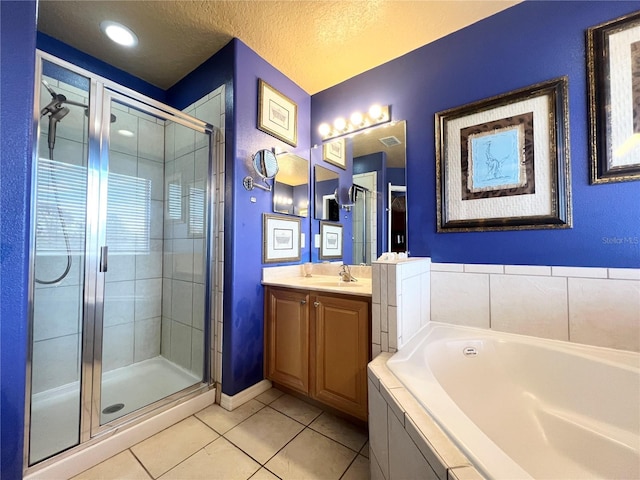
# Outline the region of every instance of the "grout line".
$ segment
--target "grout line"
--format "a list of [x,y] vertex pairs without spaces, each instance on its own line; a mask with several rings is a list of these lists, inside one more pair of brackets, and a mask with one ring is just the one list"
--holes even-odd
[[[141,466],[150,478],[153,479],[155,478],[149,471],[145,466],[143,462],[136,456],[131,447],[127,449],[132,455],[134,458]],[[114,457],[109,457],[112,458]]]

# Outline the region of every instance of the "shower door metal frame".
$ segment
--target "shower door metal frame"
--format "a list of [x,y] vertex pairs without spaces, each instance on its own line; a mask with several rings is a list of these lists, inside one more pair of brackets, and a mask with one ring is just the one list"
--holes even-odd
[[[217,269],[212,267],[215,187],[212,183],[217,128],[210,124],[49,54],[36,49],[33,141],[29,275],[28,335],[29,339],[26,378],[23,464],[25,470],[71,454],[76,449],[90,445],[101,436],[117,427],[136,424],[148,417],[149,412],[165,410],[213,386],[213,363],[215,359],[211,353],[213,304],[215,297],[211,292]],[[106,244],[106,217],[107,180],[109,155],[110,109],[104,107],[113,99],[208,135],[209,149],[205,203],[207,224],[205,240],[205,315],[203,380],[201,384],[191,386],[104,425],[100,425],[100,389],[102,362],[102,337],[104,294],[104,272],[99,272],[99,246]],[[88,116],[89,120],[87,167],[87,203],[84,271],[82,349],[81,353],[79,443],[30,466],[29,451],[31,416],[31,392],[33,349],[35,254],[35,211],[37,188],[36,172],[40,137],[40,115],[39,102],[41,86],[42,66],[45,60],[89,79],[90,83]]]

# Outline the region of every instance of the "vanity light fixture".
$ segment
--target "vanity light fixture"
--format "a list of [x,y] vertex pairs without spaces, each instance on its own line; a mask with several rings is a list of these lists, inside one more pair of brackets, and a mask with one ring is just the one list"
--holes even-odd
[[388,105],[383,106],[375,104],[369,108],[368,112],[364,114],[357,111],[350,116],[347,122],[342,116],[335,119],[332,126],[328,123],[323,123],[319,126],[318,131],[323,140],[327,140],[346,135],[352,134],[366,128],[382,124],[391,121],[390,106]]
[[103,21],[100,25],[102,30],[113,42],[126,47],[135,47],[138,43],[138,38],[132,30],[125,26],[119,23],[111,21]]

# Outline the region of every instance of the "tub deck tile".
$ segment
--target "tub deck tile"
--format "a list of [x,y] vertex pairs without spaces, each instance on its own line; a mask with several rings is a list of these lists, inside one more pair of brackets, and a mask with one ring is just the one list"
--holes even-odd
[[484,478],[475,468],[471,467],[456,467],[448,470],[448,475],[447,480],[483,480]]
[[380,391],[383,397],[397,418],[404,427],[405,423],[405,411],[401,403],[395,398],[394,394],[400,390],[406,390],[402,387],[394,388],[388,388],[385,384],[381,382],[380,385]]

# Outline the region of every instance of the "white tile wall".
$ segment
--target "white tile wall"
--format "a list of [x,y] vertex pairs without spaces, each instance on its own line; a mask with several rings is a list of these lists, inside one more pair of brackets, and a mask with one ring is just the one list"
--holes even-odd
[[[175,156],[191,158],[190,164],[183,158],[178,161],[180,175],[192,182],[206,175],[208,158],[206,148],[195,151],[196,146],[207,146],[202,134],[198,145],[193,131],[170,123],[165,128],[163,121],[121,105],[113,103],[118,129],[125,128],[135,133],[133,137],[125,137],[113,131],[110,141],[110,172],[148,179],[151,185],[150,251],[138,254],[110,252],[105,291],[103,367],[105,371],[161,354],[171,359],[173,351],[183,366],[201,374],[202,345],[191,348],[193,341],[204,331],[204,240],[189,235],[184,222],[167,230],[164,221],[164,177],[173,173]],[[47,286],[36,284],[34,336],[34,365],[33,391],[38,392],[78,380],[78,334],[81,322],[81,301],[77,287],[81,282],[81,257],[74,256],[70,274],[59,285]],[[224,86],[202,98],[198,110],[199,118],[221,128],[216,148],[218,166],[215,170],[216,204],[216,236],[222,239],[224,212]],[[54,158],[76,165],[86,165],[86,117],[79,107],[77,112],[73,109],[58,126]],[[190,304],[176,303],[183,327],[189,328],[188,332],[172,326],[172,284],[175,267],[177,277],[194,283]],[[36,266],[37,278],[49,279],[59,275],[66,265],[66,256],[37,257]],[[213,296],[216,302],[212,313],[217,324],[222,321],[222,292],[224,252],[220,251],[216,264],[217,273]],[[47,78],[57,91],[79,102],[89,103],[85,92]],[[40,155],[49,158],[45,127],[40,142]],[[212,328],[211,346],[215,353],[217,343],[216,334],[221,328]],[[183,355],[178,353],[178,345],[189,345]],[[48,93],[42,88],[44,105],[49,102]],[[216,367],[217,379],[221,379],[219,360]]]
[[640,351],[640,269],[505,265],[496,266],[434,263],[431,267],[431,320],[498,330],[514,333],[627,350]]
[[429,295],[424,293],[430,291],[430,259],[424,258],[413,258],[405,260],[378,262],[372,263],[372,355],[376,356],[380,352],[394,352],[405,343],[424,325],[429,321],[430,300]]

